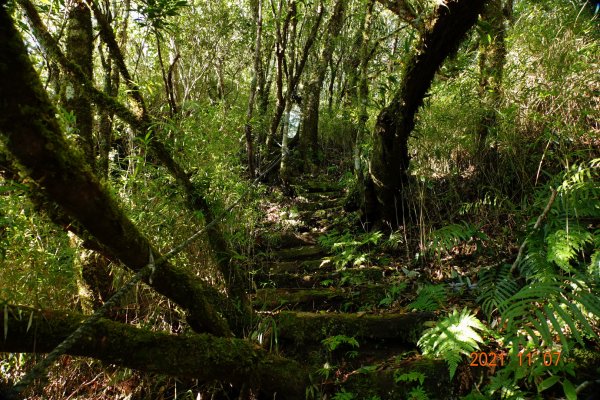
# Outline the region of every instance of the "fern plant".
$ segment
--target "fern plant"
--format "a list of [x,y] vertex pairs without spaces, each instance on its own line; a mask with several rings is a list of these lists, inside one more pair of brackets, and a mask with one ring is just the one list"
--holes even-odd
[[498,308],[499,304],[505,302],[518,292],[519,286],[510,272],[511,265],[505,264],[497,268],[491,268],[485,269],[480,273],[478,287],[481,288],[477,301],[480,303],[485,314],[491,317],[494,311]]
[[435,357],[442,358],[447,362],[451,380],[454,375],[459,364],[461,363],[463,355],[468,355],[479,349],[479,344],[483,342],[480,331],[486,331],[486,327],[466,308],[459,312],[455,309],[451,314],[437,323],[437,325],[425,331],[419,340],[418,345],[421,349],[423,354]]
[[407,306],[408,309],[422,311],[436,311],[442,307],[446,303],[447,299],[446,287],[443,285],[425,285],[419,291],[416,299]]
[[[498,268],[485,269],[480,274],[479,288],[480,292],[478,299],[484,312],[490,317],[497,311],[506,324],[505,339],[511,341],[525,334],[539,346],[550,346],[558,337],[564,354],[568,354],[574,343],[584,344],[584,338],[597,338],[597,323],[600,318],[600,303],[598,286],[600,282],[600,230],[591,228],[600,218],[600,158],[585,165],[576,165],[551,184],[558,187],[558,197],[548,210],[546,222],[542,225],[536,223],[526,236],[524,256],[520,262],[515,262],[519,276],[512,276],[511,266],[505,265]],[[544,199],[540,198],[539,203],[543,205]]]
[[434,254],[438,257],[445,252],[450,252],[454,247],[463,242],[466,242],[470,240],[481,242],[489,239],[485,233],[481,232],[479,228],[464,221],[460,223],[447,225],[430,233],[429,238],[429,242],[427,247],[427,251]]

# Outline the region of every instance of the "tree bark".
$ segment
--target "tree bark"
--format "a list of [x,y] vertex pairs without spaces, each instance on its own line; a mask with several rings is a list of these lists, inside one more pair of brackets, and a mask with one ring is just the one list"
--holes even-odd
[[[272,398],[276,394],[286,399],[304,399],[305,387],[309,384],[308,370],[294,361],[270,354],[256,345],[241,339],[219,338],[206,334],[187,336],[178,336],[161,332],[153,332],[105,319],[101,319],[89,329],[83,339],[73,345],[67,354],[98,359],[104,362],[142,371],[198,380],[208,383],[216,380],[239,387],[245,385]],[[5,325],[8,329],[7,334],[0,342],[0,352],[37,353],[49,352],[64,340],[86,319],[77,313],[33,309],[8,305],[0,311]]]
[[[158,260],[159,254],[120,209],[115,201],[100,184],[78,154],[71,150],[60,130],[55,111],[42,87],[38,77],[29,60],[23,42],[5,8],[0,7],[0,65],[4,76],[0,83],[0,132],[6,147],[21,166],[24,173],[36,183],[49,199],[60,205],[68,215],[79,222],[130,269],[137,271],[147,265],[151,251]],[[218,292],[184,270],[167,263],[157,266],[150,286],[171,299],[188,311],[189,323],[196,331],[206,331],[226,336],[231,334],[228,324],[216,311],[214,307],[222,307],[226,301]],[[226,312],[227,308],[217,308]]]
[[381,4],[388,9],[394,13],[405,22],[409,24],[418,31],[422,31],[424,27],[423,18],[423,12],[422,8],[416,8],[413,6],[418,5],[418,2],[411,2],[404,0],[376,0]]
[[[92,60],[93,50],[93,33],[90,9],[81,0],[76,0],[69,11],[67,28],[66,49],[66,56],[78,64],[86,79],[93,81],[93,64]],[[93,133],[93,118],[92,107],[84,93],[82,88],[73,77],[69,75],[63,92],[63,103],[66,110],[72,112],[75,119],[75,128],[79,147],[82,151],[87,164],[93,168],[95,164],[95,157]]]
[[248,169],[250,177],[253,180],[255,176],[255,168],[254,141],[252,131],[252,121],[259,80],[262,82],[262,90],[264,90],[264,78],[262,68],[262,4],[262,0],[253,0],[252,5],[256,27],[255,36],[254,59],[254,71],[250,85],[250,91],[246,115],[245,130],[246,146]]
[[[91,101],[117,115],[126,122],[142,137],[152,128],[153,122],[148,114],[144,100],[138,88],[133,81],[124,62],[124,58],[116,41],[114,33],[104,16],[100,11],[93,0],[87,0],[99,24],[101,34],[129,89],[128,93],[133,101],[134,112],[132,112],[117,101],[96,89],[91,81],[87,80],[79,67],[64,56],[57,44],[45,28],[33,4],[28,0],[17,0],[22,7],[38,38],[45,48],[59,63],[63,69],[70,72],[85,89],[85,93]],[[207,237],[210,245],[215,254],[218,267],[228,285],[228,293],[234,297],[238,305],[235,320],[242,324],[251,317],[249,302],[245,294],[244,280],[238,267],[231,263],[231,252],[218,223],[212,225],[208,231]],[[212,209],[202,194],[190,180],[190,176],[172,157],[164,145],[154,137],[150,142],[150,150],[157,159],[169,172],[184,191],[188,207],[192,210],[202,212],[205,217],[205,223],[209,225],[215,218]],[[229,302],[229,311],[234,312],[233,303]]]
[[485,0],[456,0],[440,6],[436,10],[434,22],[422,37],[420,44],[406,66],[400,87],[388,106],[381,110],[376,122],[372,155],[370,160],[369,175],[365,183],[367,218],[379,225],[399,226],[407,214],[403,194],[403,188],[408,182],[408,170],[410,159],[408,148],[408,141],[415,125],[415,116],[430,86],[437,71],[447,56],[456,50],[460,42],[471,27],[475,24],[478,15],[485,4]]
[[487,157],[488,151],[486,144],[488,138],[493,131],[493,127],[496,122],[497,112],[502,96],[502,79],[504,66],[506,58],[505,31],[505,20],[503,0],[490,0],[481,15],[482,27],[480,42],[479,67],[480,71],[478,92],[482,103],[483,114],[481,118],[476,140],[476,153],[479,165],[484,163]]
[[337,39],[341,31],[345,13],[346,1],[342,0],[338,0],[335,4],[333,13],[328,23],[327,31],[323,40],[324,44],[318,59],[315,71],[308,84],[305,93],[305,98],[303,106],[303,116],[302,127],[299,138],[300,152],[305,163],[315,163],[317,160],[318,138],[319,108],[320,104],[321,92],[329,64],[330,64]]
[[[300,54],[296,58],[295,37],[293,33],[294,38],[288,40],[288,29],[295,18],[297,4],[297,0],[292,0],[288,13],[284,22],[283,30],[281,26],[277,26],[276,51],[277,74],[276,78],[277,102],[275,111],[271,121],[269,133],[267,140],[267,155],[273,151],[275,139],[288,102],[296,90],[312,47],[316,39],[323,15],[323,6],[321,0],[317,8],[317,12],[313,25]],[[292,44],[290,54],[291,61],[287,60],[285,54],[288,47],[288,41]],[[283,164],[287,161],[287,149],[282,149],[281,155]],[[285,96],[283,93],[283,77],[284,73],[286,74],[287,82]],[[277,12],[273,10],[276,20],[279,20],[281,13],[281,9]]]

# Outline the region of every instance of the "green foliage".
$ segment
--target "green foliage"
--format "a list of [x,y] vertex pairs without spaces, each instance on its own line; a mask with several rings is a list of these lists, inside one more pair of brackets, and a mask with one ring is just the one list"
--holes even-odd
[[354,348],[359,348],[359,343],[354,337],[350,337],[343,335],[337,335],[335,336],[329,337],[323,340],[322,339],[322,343],[329,351],[333,351],[337,349],[340,345],[346,344]]
[[424,389],[420,386],[417,387],[412,389],[411,389],[408,395],[408,399],[411,400],[429,400],[429,397]]
[[182,9],[188,5],[187,0],[138,0],[139,4],[135,11],[142,17],[135,19],[141,26],[153,28],[156,32],[169,28],[170,25],[169,18],[179,15]]
[[[558,195],[547,215],[546,219],[539,229],[533,229],[533,218],[526,235],[524,256],[512,275],[509,265],[481,270],[478,299],[484,312],[491,318],[497,312],[505,323],[502,341],[512,345],[514,355],[519,348],[534,349],[558,346],[564,359],[576,345],[585,346],[588,340],[597,340],[598,322],[600,318],[600,300],[598,296],[598,231],[589,222],[600,218],[600,187],[598,183],[598,159],[587,163],[574,165],[553,180],[549,184],[558,188]],[[543,392],[560,383],[566,398],[575,398],[574,385],[565,375],[574,376],[573,365],[567,362],[550,370],[541,368],[524,369],[514,365],[506,366],[494,376],[487,388],[489,394],[496,393],[509,398],[522,398],[524,394],[522,380],[527,379],[538,392]],[[548,201],[548,190],[541,190],[537,196],[537,210],[542,210]]]
[[510,272],[511,265],[504,264],[496,268],[488,268],[484,269],[480,272],[478,285],[479,293],[477,300],[480,303],[485,314],[491,318],[493,312],[497,309],[499,304],[505,302],[509,299],[519,290],[519,286]]
[[433,231],[429,236],[429,243],[427,247],[428,251],[437,255],[438,256],[443,253],[451,251],[458,244],[472,240],[479,241],[490,240],[479,228],[464,221],[460,223],[447,225],[439,229]]
[[578,252],[584,249],[586,245],[592,243],[594,238],[591,232],[586,231],[580,226],[573,226],[570,230],[560,229],[555,231],[546,237],[547,251],[547,260],[550,264],[553,262],[566,272],[573,272],[570,262],[576,256]]
[[418,381],[420,385],[423,385],[425,380],[425,375],[422,373],[417,371],[413,371],[406,373],[399,374],[397,370],[394,374],[394,380],[396,383],[403,382],[414,382]]
[[366,264],[368,265],[372,263],[372,259],[371,252],[375,246],[379,244],[383,235],[381,232],[370,232],[355,236],[347,231],[342,234],[334,230],[330,233],[319,237],[319,243],[322,247],[330,249],[334,254],[329,259],[335,264],[338,269],[342,269],[349,265],[357,266]]
[[420,290],[416,299],[407,306],[407,309],[423,311],[435,311],[443,307],[447,300],[446,285],[424,285]]
[[389,306],[398,299],[399,295],[405,291],[408,285],[406,282],[400,282],[389,287],[386,291],[386,295],[379,303],[380,306]]
[[351,400],[356,399],[356,397],[354,393],[345,391],[343,388],[342,390],[334,394],[334,397],[333,395],[332,400]]
[[442,358],[448,363],[449,370],[451,379],[453,377],[459,364],[462,360],[462,355],[469,355],[470,353],[479,349],[479,344],[484,342],[478,331],[486,331],[486,327],[466,308],[459,312],[455,309],[450,315],[440,321],[433,327],[425,331],[419,340],[418,345],[425,355]]

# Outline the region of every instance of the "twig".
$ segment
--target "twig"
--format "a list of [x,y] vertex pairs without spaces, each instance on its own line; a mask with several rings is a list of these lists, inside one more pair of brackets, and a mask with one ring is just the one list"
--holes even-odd
[[[541,214],[539,215],[537,220],[532,230],[537,230],[540,226],[543,221],[547,216],[557,196],[557,189],[551,188],[552,193],[545,208]],[[529,236],[528,234],[527,236],[521,245],[518,252],[517,257],[511,267],[510,271],[511,275],[516,269],[518,265],[521,261]]]

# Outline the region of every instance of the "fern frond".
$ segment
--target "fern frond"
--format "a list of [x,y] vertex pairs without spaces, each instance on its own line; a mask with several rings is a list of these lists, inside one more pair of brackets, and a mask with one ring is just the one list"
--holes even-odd
[[453,377],[458,366],[462,360],[462,355],[468,355],[474,351],[479,349],[479,344],[483,342],[482,338],[479,331],[485,331],[486,327],[466,308],[459,312],[455,309],[450,315],[438,322],[436,326],[425,331],[418,342],[418,346],[422,349],[423,353],[430,356],[443,358],[447,363],[449,367],[450,377]]
[[462,242],[465,242],[472,239],[485,240],[489,239],[479,228],[464,221],[460,222],[462,223],[448,225],[436,230],[432,231],[429,236],[429,245],[427,246],[427,250],[438,255],[443,252],[449,252],[454,247]]
[[546,238],[547,246],[547,261],[556,263],[560,268],[566,272],[572,272],[570,261],[576,257],[576,253],[584,248],[587,243],[593,242],[593,237],[591,233],[583,229],[577,225],[573,225],[569,230],[561,229],[555,231]]
[[499,304],[505,301],[516,293],[520,289],[510,271],[511,265],[505,264],[497,268],[491,268],[480,271],[478,286],[479,294],[477,300],[481,305],[484,312],[488,318],[491,318],[492,314],[497,308]]
[[411,310],[428,311],[435,311],[441,308],[447,299],[446,288],[444,285],[425,285],[420,290],[416,299],[406,307]]

